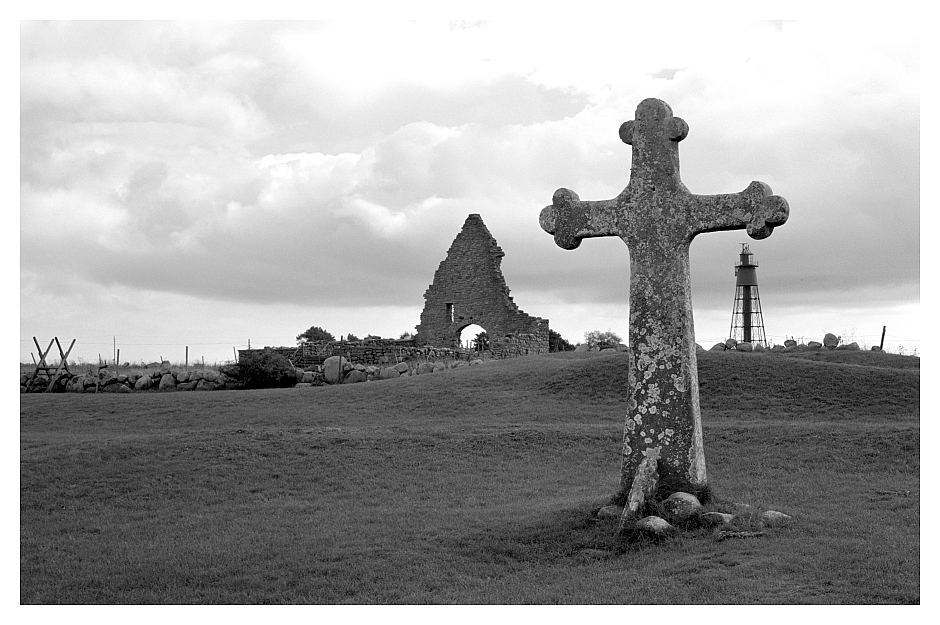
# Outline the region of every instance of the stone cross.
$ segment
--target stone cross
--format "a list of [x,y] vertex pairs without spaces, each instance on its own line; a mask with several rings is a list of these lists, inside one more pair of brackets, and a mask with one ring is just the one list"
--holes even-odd
[[620,126],[620,139],[633,147],[629,185],[615,198],[602,201],[581,201],[575,192],[562,188],[553,193],[552,204],[542,210],[538,222],[562,249],[576,249],[585,237],[618,236],[628,245],[630,259],[629,400],[623,438],[620,489],[615,501],[623,506],[621,531],[642,513],[645,505],[681,490],[707,499],[709,494],[703,448],[689,269],[689,248],[694,236],[704,232],[743,229],[754,239],[763,239],[788,219],[789,209],[785,198],[773,195],[769,186],[755,180],[742,192],[707,196],[691,194],[680,179],[678,143],[687,136],[689,128],[685,121],[673,115],[670,106],[661,100],[650,98],[639,103],[634,119]]

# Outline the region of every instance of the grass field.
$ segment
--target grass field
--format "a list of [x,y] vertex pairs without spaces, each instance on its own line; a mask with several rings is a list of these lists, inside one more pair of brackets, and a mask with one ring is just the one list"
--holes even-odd
[[128,394],[41,394],[20,396],[20,598],[23,603],[862,603],[920,603],[919,358],[866,352],[820,351],[789,354],[706,353],[698,355],[706,458],[711,485],[719,498],[793,514],[794,523],[756,538],[718,541],[706,534],[684,535],[659,544],[615,542],[615,521],[597,521],[593,514],[617,489],[627,355],[557,354],[521,358],[404,379],[344,386],[274,390]]

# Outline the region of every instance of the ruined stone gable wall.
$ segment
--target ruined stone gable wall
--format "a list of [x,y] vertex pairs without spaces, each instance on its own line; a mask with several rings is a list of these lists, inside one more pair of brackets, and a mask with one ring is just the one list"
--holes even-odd
[[415,339],[417,345],[431,345],[443,347],[458,347],[461,330],[472,323],[485,327],[494,353],[522,348],[528,353],[548,352],[548,320],[531,316],[521,311],[513,301],[500,268],[501,260],[504,254],[478,214],[470,214],[435,274],[433,282],[424,295],[426,302]]

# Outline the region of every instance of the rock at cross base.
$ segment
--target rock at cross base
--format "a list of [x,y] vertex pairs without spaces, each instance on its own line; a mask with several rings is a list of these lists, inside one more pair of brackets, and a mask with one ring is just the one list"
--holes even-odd
[[678,490],[702,497],[708,493],[701,423],[689,269],[689,247],[694,237],[705,232],[744,229],[753,239],[763,239],[789,218],[788,204],[764,183],[755,181],[741,192],[706,196],[691,194],[680,179],[678,145],[688,134],[689,126],[662,100],[646,99],[638,105],[634,120],[624,122],[619,131],[622,140],[633,147],[629,185],[615,199],[583,202],[573,190],[559,189],[539,216],[540,225],[564,249],[576,249],[585,237],[618,236],[629,246],[630,276],[629,362],[627,379],[629,400],[623,440],[619,500],[626,503],[620,525],[640,518],[652,491],[661,499]]

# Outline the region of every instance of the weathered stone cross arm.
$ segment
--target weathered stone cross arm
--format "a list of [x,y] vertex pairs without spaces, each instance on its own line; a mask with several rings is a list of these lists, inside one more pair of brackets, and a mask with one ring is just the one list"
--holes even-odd
[[787,222],[789,214],[789,205],[783,197],[772,194],[772,190],[765,182],[753,181],[746,189],[738,193],[713,195],[690,195],[690,216],[691,236],[705,232],[745,229],[750,237],[758,240],[768,237],[776,226],[780,226]]
[[581,201],[578,195],[569,189],[561,188],[553,194],[552,205],[545,207],[540,214],[539,221],[543,230],[553,235],[557,246],[567,250],[576,249],[584,238],[607,236],[620,236],[622,228],[621,219],[622,215],[621,203],[628,200],[628,194],[626,190],[617,198],[601,201]]

